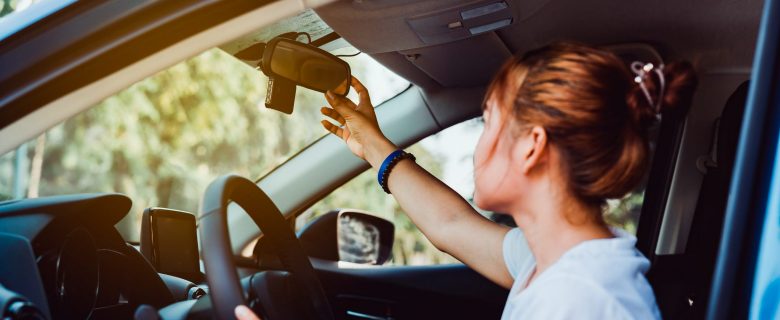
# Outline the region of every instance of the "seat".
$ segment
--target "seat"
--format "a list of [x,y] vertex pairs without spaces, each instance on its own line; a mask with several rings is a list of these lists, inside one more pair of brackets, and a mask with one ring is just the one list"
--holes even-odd
[[733,169],[749,85],[748,81],[744,81],[728,99],[719,119],[716,123],[716,133],[711,147],[713,158],[707,165],[707,171],[703,179],[689,235],[685,253],[660,259],[648,275],[654,288],[661,313],[665,319],[701,319],[705,317],[722,230]]

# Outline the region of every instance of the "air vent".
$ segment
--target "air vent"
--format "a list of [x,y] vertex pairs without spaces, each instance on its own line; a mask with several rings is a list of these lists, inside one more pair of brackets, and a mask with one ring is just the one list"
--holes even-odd
[[430,14],[408,18],[407,22],[423,43],[431,45],[445,43],[467,38],[474,35],[495,30],[509,26],[515,21],[515,15],[510,6],[504,1],[487,1],[469,5],[452,8]]

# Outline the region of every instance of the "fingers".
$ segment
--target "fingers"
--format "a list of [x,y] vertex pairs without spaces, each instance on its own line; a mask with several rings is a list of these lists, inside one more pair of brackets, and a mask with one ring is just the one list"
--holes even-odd
[[325,129],[342,139],[345,139],[344,134],[344,129],[337,126],[326,120],[322,120],[321,123]]
[[238,320],[261,320],[252,310],[247,307],[243,305],[238,305],[234,310],[235,315]]
[[355,104],[347,98],[338,96],[329,91],[325,95],[327,101],[333,108],[337,112],[345,119],[352,117],[357,113]]
[[320,110],[322,114],[336,121],[341,125],[345,125],[346,124],[346,120],[335,110],[330,108],[324,107],[320,109]]
[[370,98],[368,91],[365,87],[358,79],[353,76],[352,78],[351,76],[351,82],[350,84],[355,90],[358,94],[360,101],[361,104],[366,104],[371,105]]

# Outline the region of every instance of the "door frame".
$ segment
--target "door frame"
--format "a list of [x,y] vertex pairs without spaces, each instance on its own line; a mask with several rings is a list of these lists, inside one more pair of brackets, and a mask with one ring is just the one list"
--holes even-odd
[[[774,0],[766,0],[759,32],[745,114],[742,125],[733,176],[730,187],[725,219],[707,315],[707,319],[720,319],[747,318],[750,313],[750,303],[761,298],[754,294],[755,278],[762,233],[765,223],[775,223],[766,220],[770,215],[768,204],[771,198],[778,198],[777,194],[772,194],[771,182],[772,177],[771,173],[777,161],[778,137],[780,137],[780,56],[777,48],[780,43],[780,4]],[[768,250],[764,245],[760,250]],[[750,317],[758,317],[754,313]]]

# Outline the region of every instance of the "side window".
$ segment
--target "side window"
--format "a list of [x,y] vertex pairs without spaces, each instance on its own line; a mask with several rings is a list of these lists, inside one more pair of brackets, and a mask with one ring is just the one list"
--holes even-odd
[[[392,265],[427,265],[460,263],[459,261],[434,247],[403,211],[393,197],[384,193],[377,184],[374,170],[367,170],[340,187],[313,206],[298,218],[298,225],[302,226],[330,210],[337,208],[352,208],[366,211],[393,222],[396,228]],[[454,189],[466,199],[470,199],[473,192],[473,168],[472,161],[473,151],[482,129],[482,122],[475,120],[471,120],[451,127],[439,133],[426,138],[406,149],[415,155],[420,165]]]
[[[392,265],[427,265],[457,263],[461,262],[435,248],[411,221],[391,195],[385,194],[377,184],[374,170],[368,170],[337,189],[317,203],[298,218],[298,226],[302,226],[334,208],[352,208],[366,211],[393,222],[396,228]],[[417,162],[427,170],[440,179],[470,202],[473,198],[474,186],[473,152],[483,127],[482,119],[474,119],[456,125],[420,141],[407,149],[417,157]],[[610,225],[624,229],[630,233],[635,233],[644,195],[643,187],[621,199],[609,200],[604,211],[605,221]],[[510,216],[491,212],[487,212],[474,208],[493,221],[511,226],[516,225]]]
[[609,225],[621,228],[632,234],[636,234],[639,218],[641,211],[644,198],[644,185],[636,191],[630,193],[625,197],[621,199],[612,199],[607,201],[607,208],[605,209],[604,216],[605,222]]
[[[350,208],[363,210],[392,222],[395,226],[395,236],[391,265],[425,265],[459,263],[456,259],[445,253],[438,250],[411,221],[391,195],[385,194],[376,181],[376,174],[374,170],[367,170],[335,190],[297,218],[297,226],[300,227],[333,209],[340,208]],[[417,157],[419,163],[436,176],[441,176],[443,169],[441,157],[427,149],[420,142],[406,149]]]

